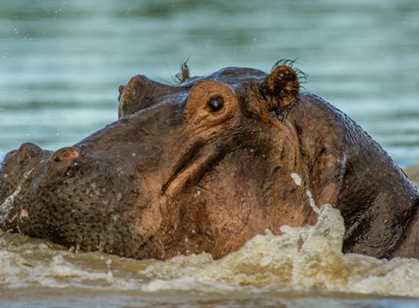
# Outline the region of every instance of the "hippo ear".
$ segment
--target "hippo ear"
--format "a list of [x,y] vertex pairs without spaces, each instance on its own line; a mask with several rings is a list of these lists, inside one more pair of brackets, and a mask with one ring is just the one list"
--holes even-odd
[[297,72],[292,67],[285,65],[277,65],[272,71],[263,81],[260,87],[260,91],[267,100],[267,107],[268,111],[286,112],[288,110],[298,101],[298,97],[300,86]]
[[119,87],[119,95],[118,118],[122,118],[135,113],[152,105],[156,102],[156,98],[163,96],[176,91],[176,88],[171,86],[160,83],[149,79],[143,75],[136,75],[130,79],[127,85]]

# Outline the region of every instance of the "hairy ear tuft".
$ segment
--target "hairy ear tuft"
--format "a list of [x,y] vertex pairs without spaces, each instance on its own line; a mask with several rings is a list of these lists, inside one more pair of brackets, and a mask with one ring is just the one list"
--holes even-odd
[[182,83],[190,79],[190,69],[188,65],[189,58],[187,58],[182,64],[180,70],[180,72],[176,74],[175,79],[180,83]]
[[298,100],[298,96],[300,88],[300,85],[297,71],[290,66],[286,65],[277,65],[272,71],[263,81],[260,89],[265,98],[267,98],[268,103],[267,107],[268,111],[280,111],[284,112],[291,108]]

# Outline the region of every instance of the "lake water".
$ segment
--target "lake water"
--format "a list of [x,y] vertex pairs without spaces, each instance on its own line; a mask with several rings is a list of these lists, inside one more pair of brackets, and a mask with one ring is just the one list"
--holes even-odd
[[296,228],[284,227],[280,236],[275,236],[268,232],[252,239],[241,249],[219,260],[214,260],[207,254],[180,256],[164,262],[153,260],[132,260],[99,253],[75,253],[64,250],[56,245],[15,234],[0,234],[0,305],[7,307],[60,307],[89,306],[105,307],[112,306],[139,307],[319,307],[415,307],[419,301],[419,270],[419,260],[396,258],[390,261],[353,254],[341,254],[345,226],[339,211],[328,206],[323,206],[317,224],[311,227]]
[[111,0],[105,1],[1,0],[0,8],[0,153],[4,154],[24,141],[32,141],[49,148],[72,144],[93,131],[116,119],[117,88],[135,74],[141,73],[161,81],[172,81],[182,62],[188,58],[192,74],[205,74],[227,65],[256,67],[268,71],[276,60],[283,58],[297,59],[297,65],[309,75],[305,88],[326,98],[358,121],[403,165],[419,162],[419,2],[415,0],[396,1],[390,0],[316,1],[316,5],[309,1],[210,1],[205,4],[194,0],[148,1]]
[[[419,163],[419,0],[409,0],[295,1],[199,1],[187,0],[169,1],[90,0],[0,0],[0,157],[28,140],[51,149],[72,144],[117,118],[117,88],[133,75],[141,73],[160,81],[172,82],[182,62],[188,58],[192,74],[203,75],[225,66],[250,66],[268,71],[277,60],[283,58],[297,59],[297,66],[309,75],[305,89],[323,96],[359,122],[402,166]],[[307,269],[278,260],[268,261],[281,253],[270,249],[265,260],[240,252],[232,257],[235,261],[211,261],[205,256],[190,257],[165,264],[121,259],[98,254],[88,255],[74,255],[51,248],[45,243],[2,234],[0,238],[0,303],[10,307],[31,306],[74,306],[74,300],[81,305],[169,306],[173,303],[186,306],[220,307],[289,305],[298,307],[353,305],[392,307],[415,305],[416,301],[385,296],[419,296],[419,266],[409,259],[387,263],[366,258],[340,256],[336,247],[333,254],[344,268],[337,267],[338,275],[290,278],[274,270]],[[349,264],[361,269],[359,273],[346,273]],[[267,235],[253,244],[268,242],[272,239]],[[360,272],[369,268],[370,279]],[[264,270],[277,273],[263,276]],[[313,260],[326,257],[318,254]],[[297,251],[291,254],[297,259]]]

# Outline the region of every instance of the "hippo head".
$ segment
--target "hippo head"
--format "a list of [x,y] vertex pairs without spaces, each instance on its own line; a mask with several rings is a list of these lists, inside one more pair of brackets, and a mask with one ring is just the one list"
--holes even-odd
[[248,239],[268,229],[278,234],[282,225],[298,226],[315,222],[316,218],[304,184],[307,180],[307,168],[302,162],[297,129],[287,118],[287,114],[299,100],[299,83],[297,73],[289,66],[279,65],[269,74],[251,68],[225,68],[206,77],[194,77],[172,86],[158,83],[139,75],[132,78],[127,85],[120,87],[119,119],[73,146],[50,152],[32,144],[25,144],[7,155],[0,171],[0,225],[3,230],[9,230],[51,240],[69,247],[73,246],[85,251],[100,250],[128,257],[166,259],[177,255],[207,252],[218,258],[241,247]]

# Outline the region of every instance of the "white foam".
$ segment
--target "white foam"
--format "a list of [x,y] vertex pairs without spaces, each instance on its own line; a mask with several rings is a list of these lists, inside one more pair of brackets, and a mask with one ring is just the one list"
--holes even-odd
[[198,291],[204,293],[246,291],[262,291],[273,292],[291,290],[315,290],[388,295],[419,296],[419,260],[396,258],[390,261],[354,254],[342,254],[342,247],[345,230],[343,219],[338,210],[325,203],[318,209],[319,215],[317,222],[314,226],[293,227],[283,225],[281,235],[275,235],[268,230],[250,240],[239,250],[219,260],[214,260],[207,254],[176,257],[168,261],[144,260],[131,260],[99,253],[78,254],[57,250],[41,241],[27,238],[21,235],[3,234],[0,238],[0,287],[5,288],[17,288],[26,286],[71,287],[117,290],[140,290],[144,292],[177,291]]

